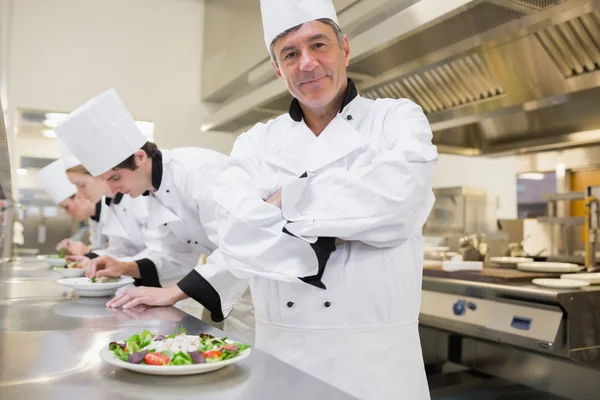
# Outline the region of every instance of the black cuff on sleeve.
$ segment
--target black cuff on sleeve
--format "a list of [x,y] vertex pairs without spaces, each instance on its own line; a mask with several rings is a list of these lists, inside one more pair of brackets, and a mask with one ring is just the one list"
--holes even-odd
[[83,255],[86,257],[90,259],[94,259],[98,257],[99,257],[99,255],[93,252],[89,252],[89,253]]
[[178,282],[177,286],[187,295],[202,305],[211,312],[211,319],[216,322],[224,321],[220,296],[214,288],[201,274],[194,270],[192,270],[188,275]]
[[[316,275],[305,277],[299,277],[299,279],[306,283],[325,290],[327,289],[326,285],[322,281],[322,277],[328,260],[332,252],[336,250],[335,243],[335,238],[327,237],[319,237],[315,243],[311,243],[311,246],[316,255],[318,262],[318,271]],[[293,236],[284,226],[283,232]]]
[[150,259],[144,258],[146,259],[137,260],[136,263],[138,266],[140,274],[140,278],[134,278],[134,286],[158,287],[162,287],[159,279],[157,270],[155,265]]

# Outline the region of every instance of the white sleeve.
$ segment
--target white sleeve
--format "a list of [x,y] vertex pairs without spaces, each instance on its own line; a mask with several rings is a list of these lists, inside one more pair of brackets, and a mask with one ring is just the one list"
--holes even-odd
[[382,128],[384,148],[375,156],[370,165],[355,169],[332,168],[320,174],[294,180],[282,189],[282,215],[289,222],[285,227],[295,235],[311,237],[335,237],[350,241],[354,240],[378,247],[397,246],[421,229],[431,209],[434,199],[431,187],[432,176],[437,162],[437,149],[432,143],[432,133],[428,122],[420,107],[410,101],[402,101],[397,103],[388,115]]
[[318,260],[310,243],[284,232],[286,223],[279,208],[264,201],[271,195],[266,188],[270,186],[265,180],[261,167],[260,156],[255,144],[248,135],[242,134],[235,142],[227,169],[221,176],[215,188],[214,195],[216,202],[216,215],[219,222],[219,246],[226,268],[240,278],[247,278],[253,275],[258,275],[273,279],[299,283],[298,277],[314,275],[318,270]]

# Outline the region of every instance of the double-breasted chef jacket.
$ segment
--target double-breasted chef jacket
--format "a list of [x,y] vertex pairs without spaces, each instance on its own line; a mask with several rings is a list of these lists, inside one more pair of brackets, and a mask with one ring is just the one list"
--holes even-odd
[[[354,83],[350,80],[341,110],[320,135],[314,135],[304,121],[298,100],[292,102],[289,113],[263,124],[258,124],[236,140],[228,167],[215,186],[219,230],[219,249],[208,258],[207,264],[186,276],[178,285],[188,295],[205,305],[217,321],[229,313],[236,298],[250,279],[256,316],[256,347],[360,398],[373,399],[429,399],[418,330],[423,258],[422,227],[434,203],[431,182],[438,155],[427,119],[419,105],[405,99],[368,99],[358,96]],[[264,201],[280,188],[282,195],[282,210]],[[334,246],[335,238],[343,239],[344,243]]]

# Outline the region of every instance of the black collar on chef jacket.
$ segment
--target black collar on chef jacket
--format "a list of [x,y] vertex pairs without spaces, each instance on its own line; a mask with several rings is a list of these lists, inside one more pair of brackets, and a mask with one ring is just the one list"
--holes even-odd
[[[345,96],[340,109],[340,114],[346,106],[353,100],[357,97],[358,93],[355,85],[352,80],[348,77],[348,84]],[[303,118],[303,113],[299,102],[295,97],[291,103],[289,109],[289,114],[292,119],[296,122],[301,122]]]
[[120,203],[124,195],[122,193],[118,193],[113,197],[115,198],[106,197],[105,200],[106,205],[109,206],[112,204],[117,205]]
[[89,217],[96,222],[99,222],[100,218],[102,203],[102,201],[100,201],[96,203],[95,208],[95,213],[93,216]]
[[[163,173],[162,152],[158,151],[152,158],[151,182],[155,190],[159,189],[162,181]],[[150,191],[147,191],[142,195],[147,196],[150,194]]]

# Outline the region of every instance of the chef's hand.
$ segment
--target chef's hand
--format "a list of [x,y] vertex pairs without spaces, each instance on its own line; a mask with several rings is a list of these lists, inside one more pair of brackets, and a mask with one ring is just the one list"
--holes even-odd
[[280,189],[269,197],[266,201],[266,202],[275,206],[281,209],[281,189]]
[[128,309],[143,304],[151,306],[170,306],[188,297],[177,285],[167,288],[140,287],[126,290],[119,295],[110,300],[106,305],[108,307],[123,307],[123,309]]
[[67,252],[68,254],[77,255],[81,255],[86,254],[90,252],[90,247],[79,241],[75,241],[77,242],[69,242],[68,246],[67,247]]
[[101,256],[90,261],[89,266],[86,270],[86,275],[88,278],[99,277],[117,278],[123,275],[139,278],[140,277],[138,265],[134,262],[121,262],[110,256]]
[[63,249],[67,249],[69,245],[70,242],[69,239],[64,239],[58,243],[55,248],[57,252]]
[[180,321],[185,318],[188,314],[174,307],[151,307],[144,305],[139,305],[127,309],[109,308],[110,311],[120,320],[151,320],[174,321]]

